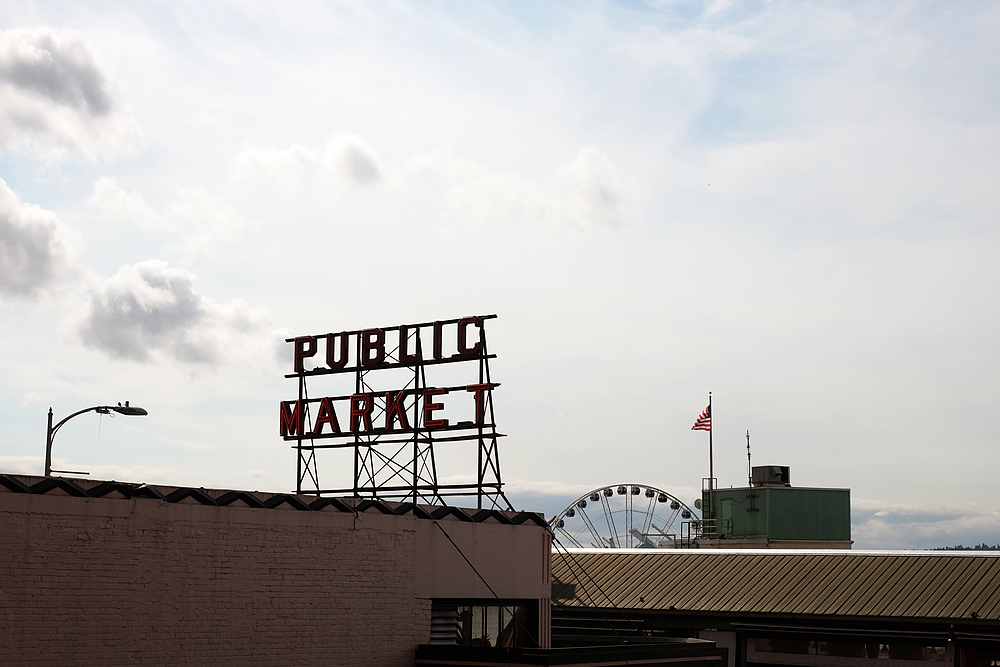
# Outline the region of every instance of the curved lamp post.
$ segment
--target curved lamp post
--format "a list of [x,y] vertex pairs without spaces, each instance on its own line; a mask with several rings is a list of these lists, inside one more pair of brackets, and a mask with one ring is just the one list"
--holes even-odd
[[[51,406],[48,412],[48,421],[46,441],[45,470],[45,477],[51,476],[52,471],[51,466],[51,456],[52,442],[57,431],[69,420],[81,414],[92,411],[102,414],[107,414],[114,412],[125,415],[138,416],[144,416],[149,413],[144,409],[139,407],[130,407],[127,400],[123,406],[120,402],[117,406],[94,406],[74,413],[63,419],[53,427],[53,412]],[[69,472],[67,471],[56,471],[59,472]]]

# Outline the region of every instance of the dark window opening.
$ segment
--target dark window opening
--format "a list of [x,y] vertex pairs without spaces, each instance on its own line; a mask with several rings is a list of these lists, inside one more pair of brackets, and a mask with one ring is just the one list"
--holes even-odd
[[517,647],[538,647],[536,633],[538,621],[537,601],[516,601],[504,603],[494,600],[434,600],[432,604],[431,644],[443,644],[469,646],[482,646],[512,648]]
[[822,641],[803,639],[779,639],[755,638],[754,640],[756,652],[865,658],[874,659],[896,659],[941,662],[945,661],[945,646],[925,646],[905,644],[891,644],[876,642],[844,642]]

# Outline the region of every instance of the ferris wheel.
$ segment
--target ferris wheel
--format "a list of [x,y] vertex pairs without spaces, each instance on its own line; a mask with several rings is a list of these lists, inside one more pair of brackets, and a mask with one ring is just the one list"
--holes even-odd
[[612,485],[595,489],[577,498],[550,521],[554,536],[565,547],[592,548],[675,548],[686,546],[697,531],[700,517],[696,512],[670,493],[652,486],[632,483]]

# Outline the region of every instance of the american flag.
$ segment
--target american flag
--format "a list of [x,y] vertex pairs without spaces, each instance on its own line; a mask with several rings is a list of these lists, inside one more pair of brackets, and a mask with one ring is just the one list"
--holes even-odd
[[691,430],[711,431],[711,405],[710,405],[704,409],[697,419]]

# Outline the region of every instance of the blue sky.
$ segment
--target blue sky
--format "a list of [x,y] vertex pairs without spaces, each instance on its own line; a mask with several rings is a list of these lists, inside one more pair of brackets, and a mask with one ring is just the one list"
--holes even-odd
[[789,465],[796,485],[852,488],[857,547],[913,548],[1000,541],[998,409],[1000,146],[997,8],[987,4],[718,2],[464,3],[37,3],[11,2],[0,14],[0,470],[41,473],[46,409],[63,416],[88,405],[128,399],[151,412],[143,419],[79,417],[59,434],[56,465],[106,479],[286,491],[294,486],[294,457],[277,436],[277,403],[295,395],[284,336],[496,313],[488,328],[494,366],[505,481],[519,506],[552,513],[589,488],[624,482],[648,483],[692,501],[707,470],[707,442],[689,427],[714,392],[716,472],[723,486],[745,481],[745,431],[752,433],[755,462]]

